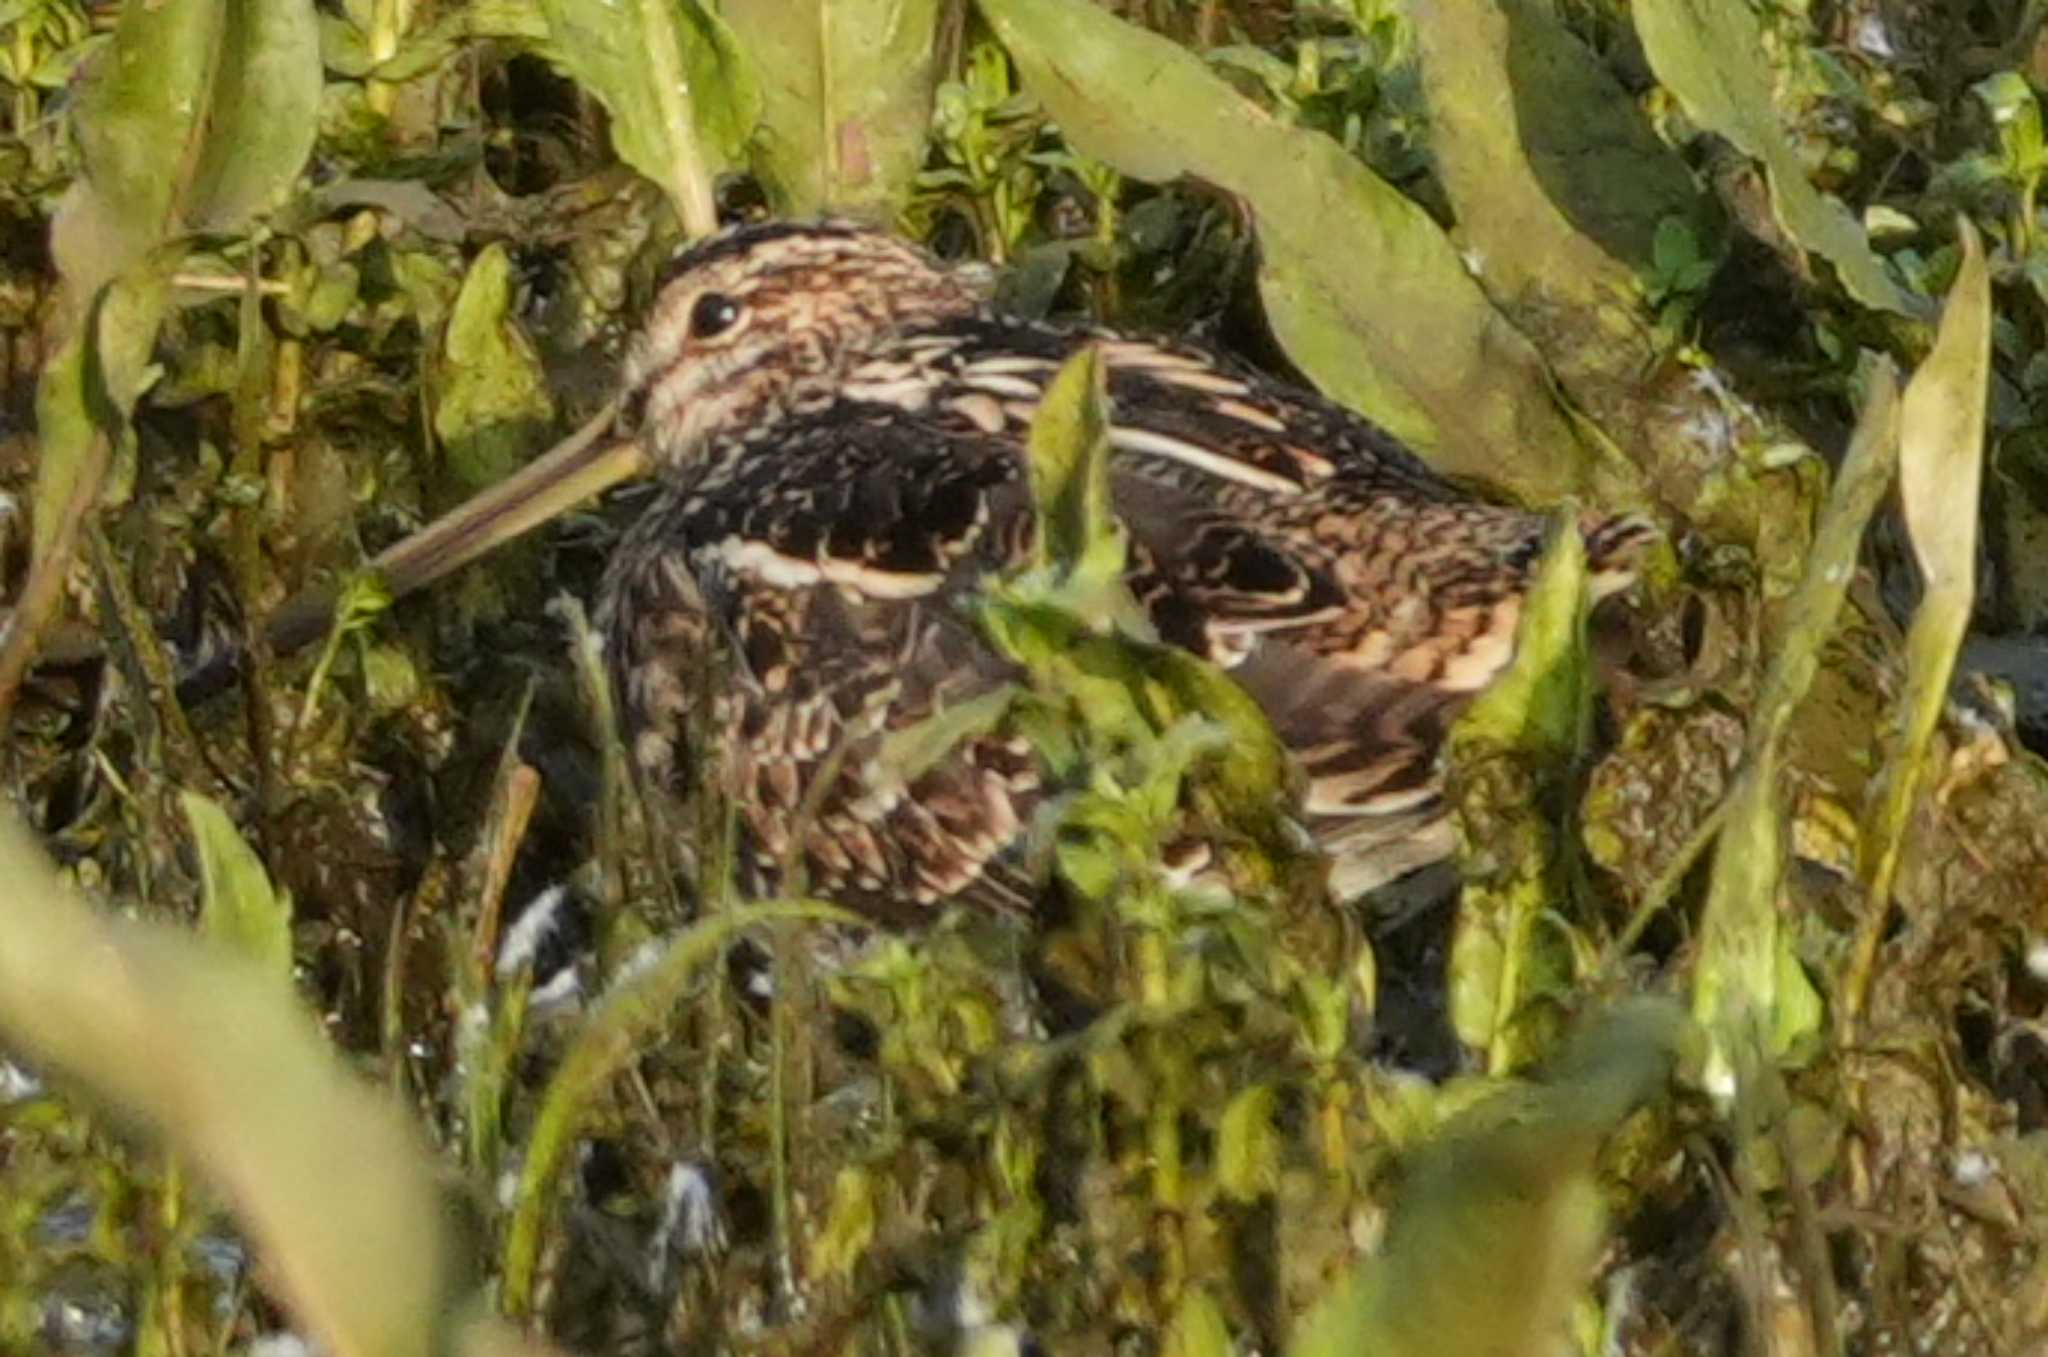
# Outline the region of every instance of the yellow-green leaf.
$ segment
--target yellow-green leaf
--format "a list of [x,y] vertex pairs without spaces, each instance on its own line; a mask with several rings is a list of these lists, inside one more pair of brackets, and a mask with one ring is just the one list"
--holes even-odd
[[1572,1039],[1537,1084],[1509,1084],[1460,1113],[1409,1158],[1381,1253],[1357,1266],[1305,1317],[1289,1347],[1290,1357],[1497,1357],[1558,1350],[1573,1306],[1590,1280],[1605,1231],[1593,1161],[1603,1141],[1630,1112],[1665,1086],[1688,1039],[1682,1013],[1666,1001],[1635,1001],[1603,1016]]
[[695,0],[540,0],[551,34],[542,50],[601,101],[610,114],[613,141],[620,158],[664,191],[685,229],[693,236],[711,233],[718,223],[710,176],[739,162],[760,113],[760,96],[754,76],[724,19]]
[[261,1249],[267,1271],[300,1319],[339,1357],[426,1357],[462,1302],[427,1145],[414,1129],[339,1063],[279,966],[160,927],[102,916],[65,892],[18,828],[0,823],[0,899],[6,899],[7,926],[0,930],[0,1040],[154,1127],[220,1184]]
[[134,266],[161,243],[189,229],[229,231],[279,198],[295,180],[313,146],[321,88],[317,19],[311,0],[128,0],[110,42],[95,55],[77,94],[70,120],[81,167],[53,222],[52,243],[74,315],[80,316],[102,284]]
[[1944,704],[1973,605],[1990,361],[1991,299],[1986,261],[1978,235],[1967,219],[1958,219],[1964,257],[1948,299],[1934,347],[1907,385],[1899,410],[1901,504],[1925,587],[1906,640],[1907,682],[1900,703],[1904,724],[1879,781],[1872,818],[1863,839],[1864,875],[1878,908],[1888,899],[1904,826],[1924,769],[1928,746]]
[[802,216],[831,211],[886,223],[901,204],[923,159],[936,81],[935,44],[940,6],[936,0],[785,0],[781,3],[730,5],[722,12],[760,81],[761,115],[752,155],[779,213]]
[[1584,745],[1591,711],[1591,683],[1585,650],[1588,603],[1584,541],[1568,517],[1561,520],[1525,598],[1516,634],[1516,653],[1507,670],[1460,718],[1451,735],[1451,788],[1466,850],[1467,878],[1453,938],[1449,977],[1452,1026],[1464,1042],[1486,1052],[1495,1073],[1514,1069],[1543,1048],[1545,1032],[1522,1022],[1531,1001],[1568,983],[1574,962],[1563,934],[1543,921],[1565,892],[1559,837],[1544,807],[1543,784],[1571,767]]
[[290,974],[292,955],[290,897],[274,889],[260,859],[237,831],[231,818],[214,800],[188,790],[179,799],[192,831],[202,878],[202,924],[207,935],[267,965],[280,974]]
[[1207,1287],[1189,1287],[1182,1295],[1168,1326],[1161,1357],[1232,1357],[1234,1350],[1221,1309]]
[[1109,444],[1106,380],[1098,350],[1088,345],[1066,363],[1052,381],[1033,418],[1028,442],[1033,492],[1041,523],[1034,550],[1038,564],[1071,573],[1087,562],[1103,540],[1122,537],[1111,511],[1108,475]]
[[1629,7],[1646,54],[1659,82],[1675,95],[1693,119],[1763,163],[1769,179],[1772,204],[1779,223],[1799,245],[1831,262],[1851,296],[1868,306],[1914,317],[1926,313],[1925,302],[1896,283],[1871,247],[1860,223],[1842,203],[1821,193],[1809,182],[1775,111],[1762,31],[1749,5],[1718,0],[1637,0]]
[[1241,1200],[1250,1201],[1272,1190],[1279,1177],[1279,1139],[1273,1121],[1277,1095],[1272,1085],[1258,1084],[1238,1093],[1226,1107],[1218,1125],[1216,1154],[1218,1185],[1226,1195]]
[[1159,183],[1189,176],[1219,186],[1250,204],[1261,247],[1260,287],[1272,326],[1293,360],[1321,386],[1423,449],[1441,469],[1493,481],[1518,494],[1553,501],[1593,479],[1593,463],[1551,398],[1548,376],[1533,346],[1490,305],[1449,240],[1424,211],[1323,134],[1281,122],[1242,97],[1194,54],[1085,0],[980,0],[980,6],[1034,93],[1076,148],[1131,177]]
[[1694,1015],[1715,1043],[1706,1077],[1716,1093],[1732,1095],[1753,1058],[1783,1053],[1810,1030],[1814,1007],[1798,985],[1787,991],[1786,942],[1780,935],[1778,895],[1786,861],[1785,811],[1777,781],[1784,733],[1813,680],[1845,595],[1867,521],[1890,484],[1897,451],[1899,405],[1893,368],[1880,358],[1868,364],[1867,396],[1851,444],[1826,504],[1804,575],[1787,606],[1750,723],[1744,755],[1716,846],[1711,880],[1702,916],[1692,999]]
[[832,1279],[848,1274],[871,1246],[877,1224],[876,1175],[866,1168],[849,1165],[840,1168],[834,1179],[830,1206],[810,1248],[810,1274],[821,1279]]
[[[1643,400],[1643,379],[1659,359],[1656,332],[1642,322],[1639,279],[1653,272],[1658,233],[1704,216],[1689,169],[1654,133],[1639,106],[1544,0],[1428,0],[1411,8],[1430,105],[1430,149],[1457,220],[1453,237],[1475,262],[1479,286],[1540,348],[1566,388],[1622,444],[1648,463],[1671,422],[1648,417],[1657,404]],[[1624,498],[1634,477],[1616,455],[1613,465]]]
[[444,446],[454,497],[463,498],[499,480],[524,463],[545,441],[553,415],[553,403],[539,356],[513,316],[512,263],[505,246],[494,242],[477,255],[465,276],[451,312],[433,373],[432,412],[434,431]]

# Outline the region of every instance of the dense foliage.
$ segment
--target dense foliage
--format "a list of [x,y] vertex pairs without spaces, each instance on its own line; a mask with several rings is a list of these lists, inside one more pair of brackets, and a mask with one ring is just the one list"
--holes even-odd
[[[2030,1],[1362,0],[1325,6],[921,0],[344,0],[0,0],[0,670],[0,778],[62,884],[8,831],[0,883],[0,1350],[243,1352],[294,1326],[347,1353],[517,1345],[493,1311],[578,1351],[1009,1349],[1028,1333],[1059,1352],[1679,1352],[2026,1351],[2046,1340],[2042,910],[2048,903],[2048,781],[2025,741],[2047,730],[2048,248],[2040,213],[2048,9]],[[1256,711],[1215,671],[1130,634],[1100,494],[1100,377],[1075,364],[1033,432],[1045,556],[988,588],[975,622],[1021,665],[1037,750],[1074,787],[1041,839],[1073,917],[1033,922],[950,915],[918,934],[863,935],[823,902],[733,899],[718,805],[673,825],[633,787],[583,605],[634,493],[405,600],[362,563],[596,413],[661,262],[721,218],[831,210],[888,222],[948,257],[992,264],[1005,308],[1198,337],[1315,384],[1401,433],[1445,471],[1529,502],[1643,509],[1669,534],[1636,591],[1589,618],[1577,536],[1560,533],[1522,626],[1517,662],[1451,740],[1460,864],[1362,902],[1329,902],[1282,816],[1288,773]],[[1232,894],[1183,890],[1161,851],[1193,818],[1230,851]],[[288,600],[328,588],[335,621],[303,650],[266,624]],[[890,752],[913,763],[989,713],[965,710]]]

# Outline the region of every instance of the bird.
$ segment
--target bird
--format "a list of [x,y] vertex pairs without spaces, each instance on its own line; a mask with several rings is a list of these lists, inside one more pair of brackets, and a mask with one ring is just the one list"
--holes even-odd
[[[1110,501],[1128,542],[1127,588],[1160,640],[1216,664],[1258,704],[1301,774],[1297,820],[1328,860],[1331,895],[1350,900],[1453,851],[1440,756],[1451,721],[1511,660],[1518,617],[1553,518],[1452,484],[1365,416],[1195,343],[1006,316],[993,305],[986,268],[948,264],[881,228],[830,219],[739,224],[685,246],[662,271],[620,377],[612,471],[592,473],[593,453],[567,452],[500,492],[471,520],[522,528],[541,516],[540,501],[576,499],[632,468],[651,470],[659,487],[623,533],[606,566],[594,608],[633,761],[647,788],[669,802],[713,786],[736,815],[738,888],[757,897],[781,893],[793,865],[807,890],[882,923],[912,923],[950,904],[1029,913],[1038,889],[1021,859],[1034,812],[1053,793],[1029,744],[1000,725],[965,739],[911,776],[878,756],[887,738],[1019,677],[978,630],[968,605],[988,578],[1028,558],[1035,530],[1026,439],[1046,387],[1068,358],[1093,345],[1106,376]],[[1639,516],[1587,514],[1580,521],[1595,598],[1626,588],[1655,526]]]

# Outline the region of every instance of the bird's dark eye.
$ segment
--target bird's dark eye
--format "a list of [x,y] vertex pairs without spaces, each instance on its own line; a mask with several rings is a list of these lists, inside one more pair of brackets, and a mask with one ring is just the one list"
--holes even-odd
[[729,296],[718,293],[706,293],[698,298],[693,306],[690,317],[690,337],[697,339],[712,338],[729,329],[739,318],[741,309],[739,303]]

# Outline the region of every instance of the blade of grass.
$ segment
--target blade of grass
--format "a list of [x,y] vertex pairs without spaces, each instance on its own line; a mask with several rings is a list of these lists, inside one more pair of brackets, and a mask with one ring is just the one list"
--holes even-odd
[[689,983],[725,942],[745,928],[786,919],[858,925],[858,917],[830,905],[806,902],[776,902],[742,908],[696,924],[668,943],[654,960],[611,987],[576,1034],[543,1095],[516,1190],[505,1245],[502,1290],[504,1310],[515,1318],[530,1314],[543,1227],[557,1179],[577,1131],[599,1093],[663,1027]]
[[202,925],[208,937],[237,949],[283,975],[289,975],[293,958],[290,895],[275,889],[260,859],[238,832],[226,811],[215,800],[187,790],[179,799],[191,828],[201,870],[202,888]]
[[1946,699],[1975,598],[1975,571],[1990,363],[1991,299],[1987,264],[1979,236],[1967,219],[1958,218],[1963,257],[1931,353],[1909,382],[1900,407],[1900,495],[1925,587],[1906,639],[1906,684],[1900,700],[1903,726],[1875,785],[1862,840],[1862,872],[1868,892],[1864,915],[1844,976],[1838,1011],[1847,1032],[1852,1032],[1863,1007],[1891,905],[1891,890],[1913,801],[1928,777],[1928,748]]
[[1896,376],[1888,359],[1868,364],[1867,394],[1855,434],[1827,501],[1804,575],[1784,611],[1780,635],[1752,714],[1744,753],[1716,846],[1711,880],[1703,912],[1693,991],[1693,1014],[1713,1042],[1706,1075],[1710,1091],[1725,1097],[1738,1093],[1757,1062],[1783,1053],[1818,1023],[1817,1000],[1789,953],[1779,926],[1779,891],[1786,861],[1784,807],[1778,784],[1783,737],[1795,710],[1811,685],[1846,594],[1866,524],[1891,483],[1898,443],[1899,413]]

